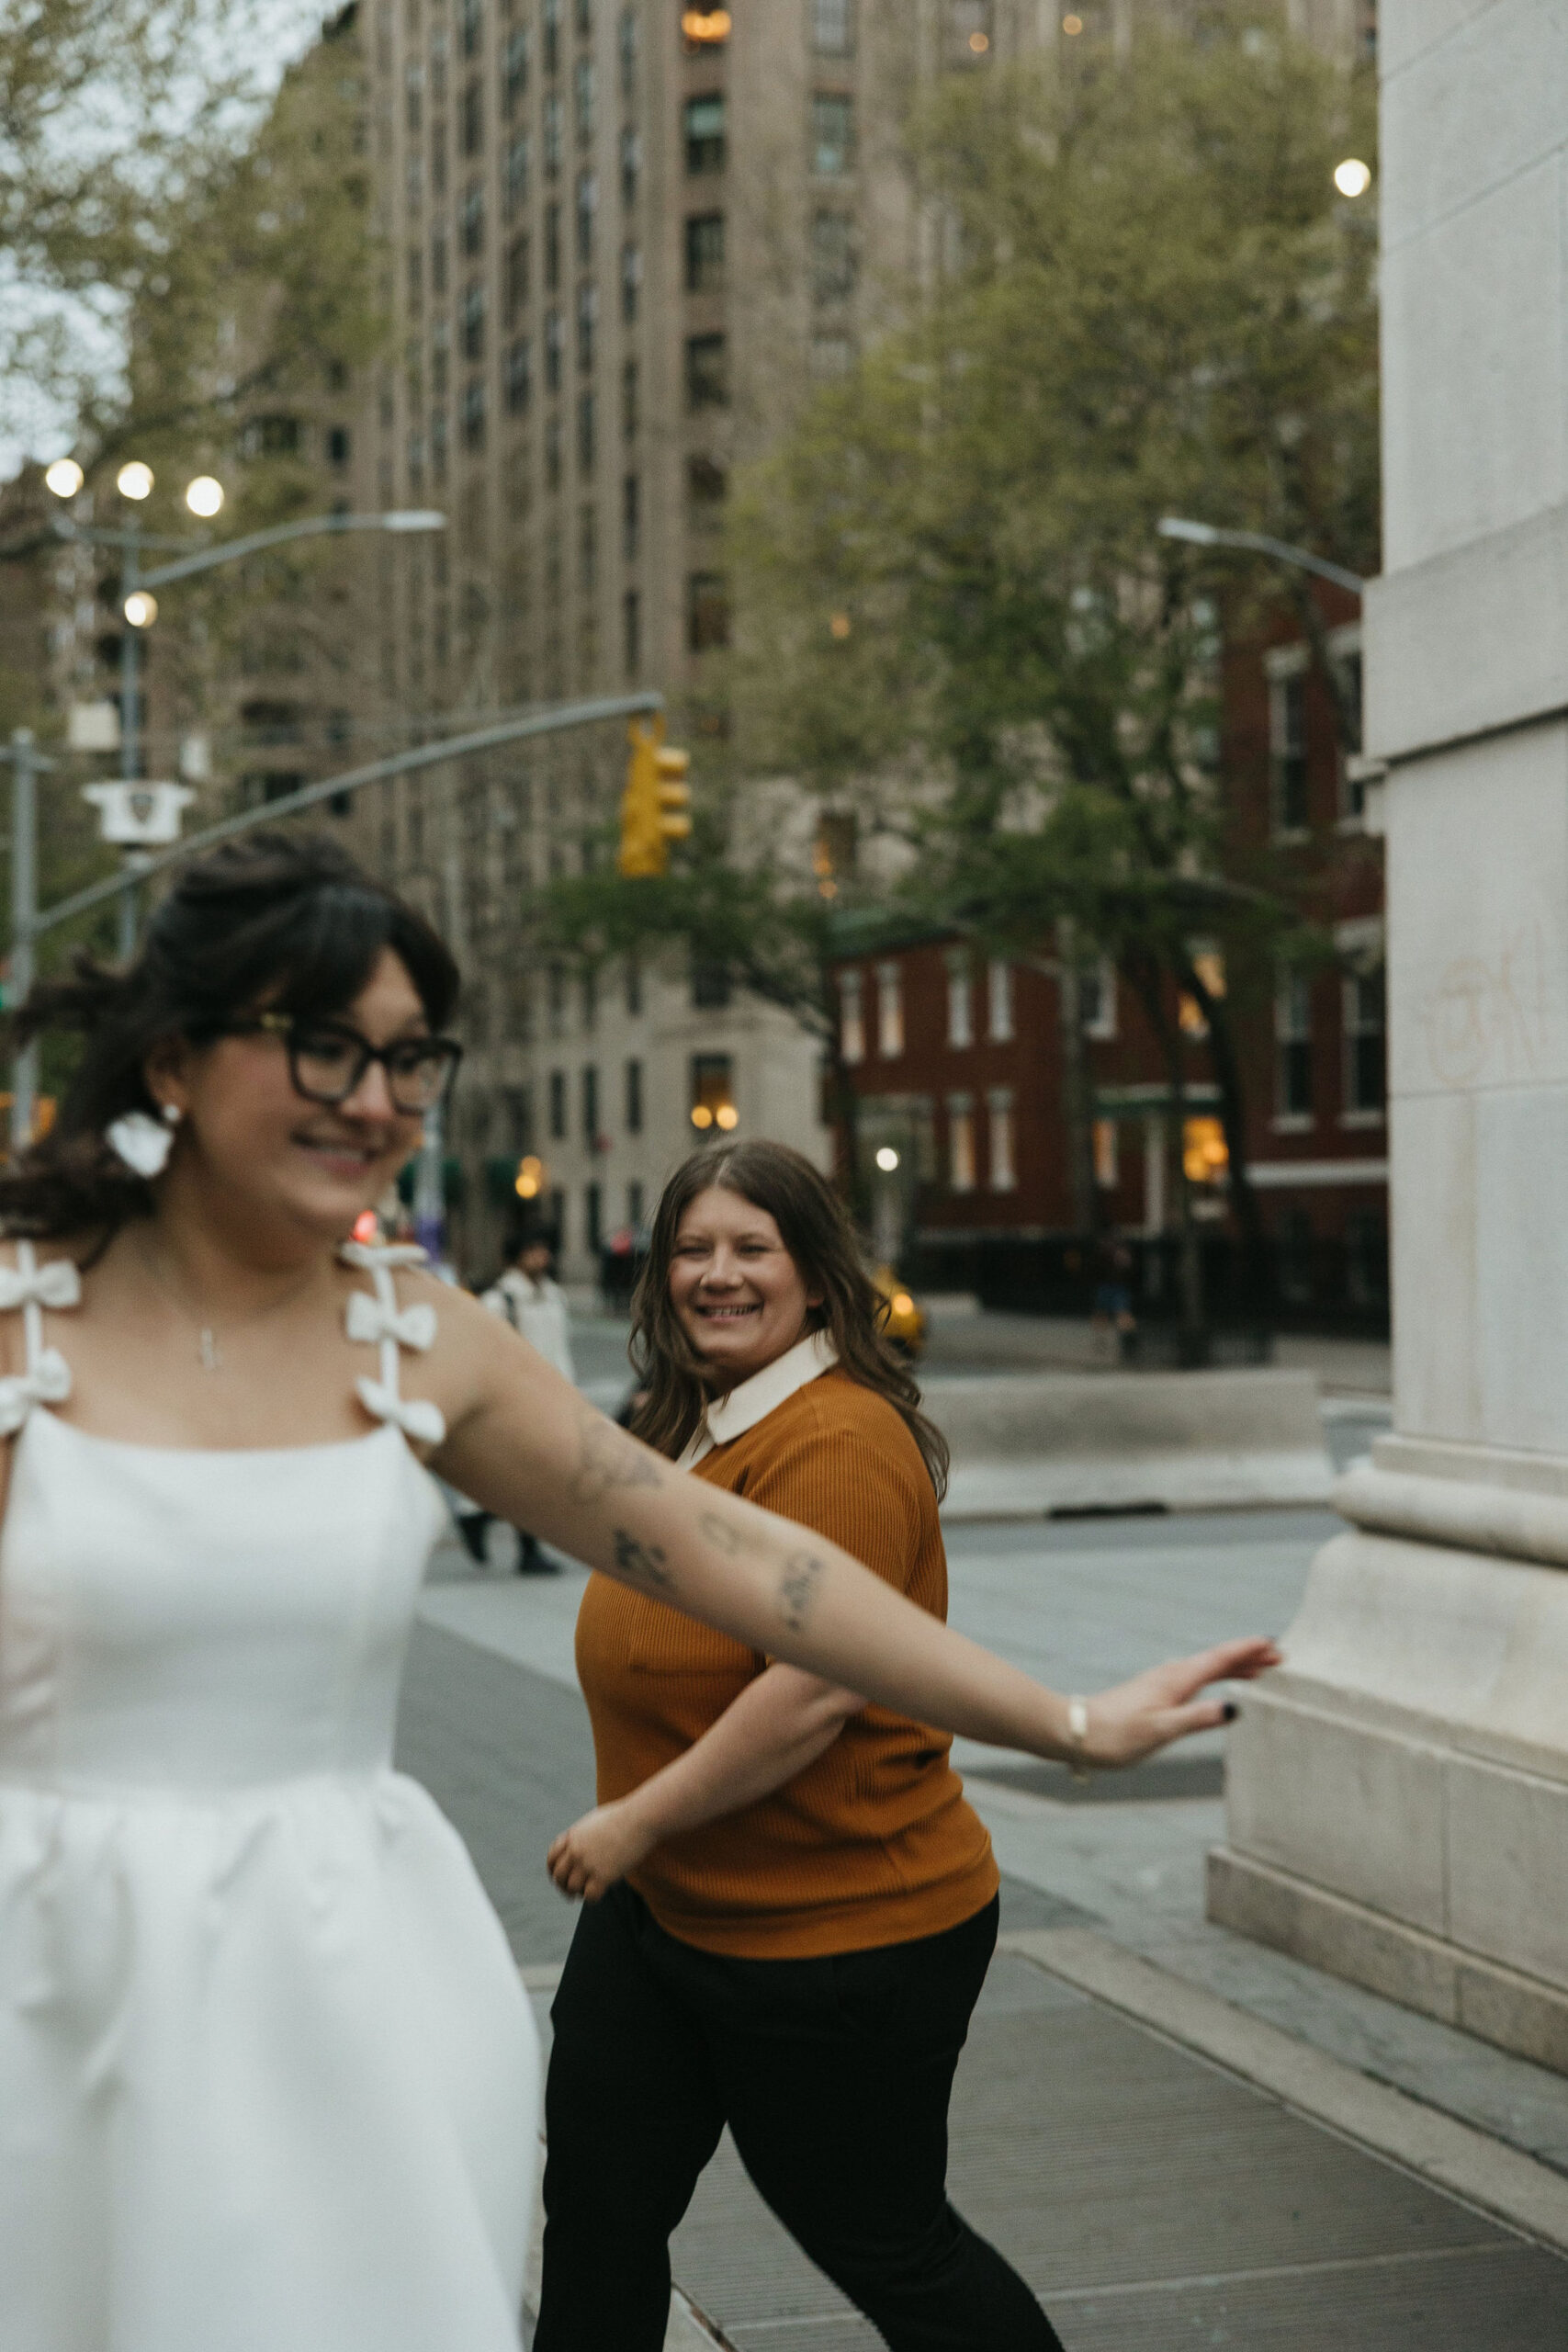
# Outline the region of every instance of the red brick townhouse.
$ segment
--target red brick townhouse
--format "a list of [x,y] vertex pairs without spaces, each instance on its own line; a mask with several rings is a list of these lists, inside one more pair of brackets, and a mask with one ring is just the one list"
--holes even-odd
[[[1145,1306],[1169,1297],[1176,1149],[1195,1183],[1218,1295],[1239,1278],[1215,1091],[1200,1023],[1190,1016],[1185,1128],[1179,1138],[1161,1059],[1139,1008],[1108,960],[1089,969],[1077,991],[1095,1175],[1091,1233],[1074,1200],[1063,999],[1048,939],[1035,959],[997,959],[953,934],[908,932],[864,915],[847,920],[836,970],[841,1055],[857,1100],[856,1158],[882,1256],[899,1256],[916,1281],[978,1290],[993,1304],[1080,1306],[1090,1297],[1104,1239],[1133,1246]],[[1235,997],[1252,1176],[1274,1261],[1270,1312],[1281,1319],[1376,1329],[1387,1315],[1382,843],[1371,833],[1332,694],[1302,634],[1283,616],[1224,657],[1223,751],[1239,849],[1289,888],[1333,954],[1278,967]],[[1348,710],[1359,710],[1359,628],[1352,600],[1325,587],[1321,608]]]

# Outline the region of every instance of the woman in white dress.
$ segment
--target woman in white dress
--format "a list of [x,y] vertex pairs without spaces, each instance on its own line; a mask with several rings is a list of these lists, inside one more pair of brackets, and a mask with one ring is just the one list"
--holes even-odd
[[1223,1715],[1202,1686],[1272,1662],[1267,1643],[1235,1643],[1085,1702],[1057,1697],[940,1627],[828,1544],[680,1472],[604,1419],[500,1320],[391,1252],[343,1244],[412,1150],[458,1057],[446,1037],[457,975],[430,928],[325,842],[255,835],[186,869],[123,975],[87,967],[34,998],[33,1026],[74,1025],[85,1035],[55,1132],[0,1178],[0,1430],[10,1438],[0,1535],[0,2345],[6,2352],[514,2352],[537,2137],[537,2057],[531,2019],[504,1939],[455,1832],[389,1760],[399,1677],[420,1577],[445,1515],[426,1464],[494,1513],[783,1658],[954,1730],[1043,1755],[1122,1763]]

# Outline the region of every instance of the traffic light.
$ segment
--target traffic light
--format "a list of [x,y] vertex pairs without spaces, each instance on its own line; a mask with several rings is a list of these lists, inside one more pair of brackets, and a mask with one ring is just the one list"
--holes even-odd
[[689,788],[683,780],[691,764],[688,752],[663,745],[664,721],[660,714],[649,727],[634,720],[627,729],[631,750],[621,808],[621,841],[617,868],[624,876],[660,876],[667,869],[670,842],[687,838],[691,830]]

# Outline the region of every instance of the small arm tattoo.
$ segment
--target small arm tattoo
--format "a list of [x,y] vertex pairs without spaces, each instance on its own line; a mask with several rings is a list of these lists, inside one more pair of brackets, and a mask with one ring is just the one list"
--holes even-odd
[[570,1486],[573,1499],[585,1503],[599,1502],[608,1492],[619,1487],[657,1487],[662,1482],[655,1457],[592,1408],[583,1412],[579,1424],[580,1448],[578,1464]]
[[824,1571],[824,1563],[813,1555],[798,1552],[789,1555],[780,1588],[780,1598],[785,1624],[792,1633],[803,1630]]
[[672,1581],[665,1563],[665,1553],[660,1547],[645,1544],[624,1530],[618,1529],[614,1532],[615,1555],[617,1569],[632,1583],[660,1590],[668,1589]]
[[749,1547],[748,1538],[716,1512],[705,1512],[699,1522],[700,1532],[708,1542],[731,1559]]

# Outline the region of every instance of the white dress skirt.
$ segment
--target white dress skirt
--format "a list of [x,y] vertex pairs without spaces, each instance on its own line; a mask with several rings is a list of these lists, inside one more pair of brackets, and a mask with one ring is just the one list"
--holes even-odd
[[6,2352],[515,2352],[537,2146],[539,2068],[534,2021],[505,1939],[459,1838],[423,1791],[389,1767],[397,1694],[417,1592],[445,1514],[435,1486],[409,1448],[396,1380],[359,1384],[383,1424],[358,1441],[286,1450],[204,1452],[130,1445],[91,1437],[42,1408],[52,1385],[30,1306],[28,1374],[0,1404],[21,1417],[0,1551],[0,2346]]

